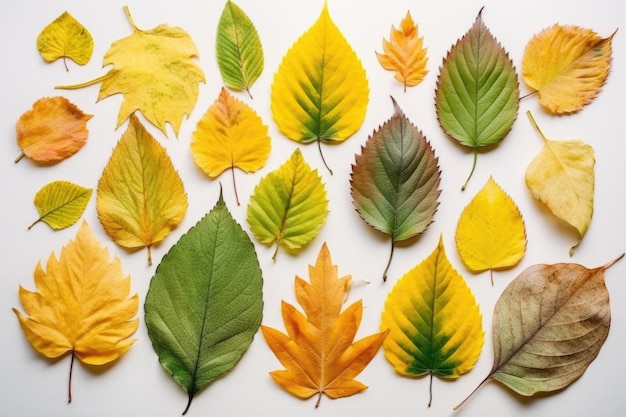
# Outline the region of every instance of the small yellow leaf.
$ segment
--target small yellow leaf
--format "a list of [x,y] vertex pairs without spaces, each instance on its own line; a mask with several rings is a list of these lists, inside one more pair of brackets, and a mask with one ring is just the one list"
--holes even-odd
[[458,222],[456,232],[456,239],[457,249],[463,262],[471,271],[476,272],[511,267],[517,264],[523,258],[526,248],[526,237],[525,226],[520,211],[513,201],[490,176],[486,184],[476,195],[463,211]]
[[94,45],[92,37],[89,31],[70,14],[66,11],[42,30],[37,39],[37,47],[41,55],[46,62],[52,62],[60,58],[64,59],[66,70],[68,66],[64,58],[70,58],[79,65],[85,65],[90,59],[92,55]]
[[411,16],[408,10],[406,16],[401,22],[399,30],[392,26],[389,42],[383,38],[383,49],[384,53],[375,52],[378,60],[382,67],[388,70],[396,71],[395,79],[404,85],[404,92],[407,86],[416,86],[422,81],[428,72],[426,68],[428,60],[426,55],[427,49],[423,47],[423,37],[419,37],[418,33],[418,29]]
[[[214,178],[220,175],[224,170],[238,168],[247,173],[254,172],[265,165],[271,149],[271,141],[268,135],[268,128],[257,113],[245,103],[237,99],[222,88],[220,95],[198,122],[196,130],[193,134],[191,145],[192,156],[195,162],[205,173]],[[235,196],[237,192],[235,185]],[[237,196],[237,205],[239,201]]]

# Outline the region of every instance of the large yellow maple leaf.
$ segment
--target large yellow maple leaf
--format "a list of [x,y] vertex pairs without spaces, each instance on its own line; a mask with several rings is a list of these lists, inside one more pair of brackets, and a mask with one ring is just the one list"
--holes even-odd
[[338,278],[337,266],[333,265],[328,247],[325,243],[321,249],[315,265],[309,266],[311,284],[299,277],[295,278],[296,298],[304,310],[305,316],[292,305],[283,301],[282,310],[287,334],[266,326],[261,326],[262,332],[269,346],[286,369],[269,372],[271,376],[283,389],[300,398],[306,399],[318,393],[317,408],[323,393],[333,399],[353,395],[364,390],[368,387],[354,379],[367,365],[377,352],[389,331],[385,331],[367,336],[353,343],[362,315],[362,304],[360,299],[341,312],[341,307],[349,290],[351,278],[349,275]]

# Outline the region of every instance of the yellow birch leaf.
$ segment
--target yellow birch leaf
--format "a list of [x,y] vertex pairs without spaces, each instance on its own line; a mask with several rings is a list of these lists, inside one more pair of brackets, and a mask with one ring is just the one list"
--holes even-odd
[[130,118],[129,126],[116,146],[108,163],[103,172],[98,184],[96,203],[98,217],[106,233],[119,245],[128,249],[148,248],[148,263],[151,264],[151,246],[165,239],[170,233],[184,218],[188,205],[187,197],[181,180],[164,148],[155,140],[133,114]]
[[137,293],[129,297],[131,289],[130,278],[124,276],[120,260],[116,256],[111,263],[108,251],[96,238],[87,223],[83,221],[74,241],[70,241],[62,250],[58,259],[52,254],[48,259],[45,272],[39,262],[33,272],[37,292],[27,290],[20,286],[19,295],[25,314],[13,308],[26,337],[35,350],[49,358],[56,358],[71,352],[69,400],[71,402],[71,370],[75,358],[88,365],[104,365],[117,359],[131,347],[135,340],[129,338],[138,328],[137,314],[139,305],[139,299]]
[[89,31],[69,13],[65,11],[51,23],[44,28],[37,38],[37,48],[45,62],[52,62],[62,57],[66,70],[68,70],[66,58],[70,58],[79,65],[85,65],[90,59],[92,55],[94,46],[93,39]]
[[553,214],[575,228],[580,236],[578,242],[569,249],[570,257],[588,230],[592,218],[594,199],[595,177],[594,171],[595,159],[594,148],[580,140],[569,140],[553,141],[546,138],[537,125],[531,113],[527,112],[528,116],[540,135],[544,143],[542,150],[531,162],[527,168],[525,178],[526,184],[535,199],[546,205]]
[[607,38],[601,38],[594,31],[576,26],[557,24],[542,31],[531,39],[526,46],[522,63],[522,75],[527,85],[537,91],[541,105],[554,114],[572,113],[578,111],[596,97],[605,83],[611,68],[612,54],[612,39],[615,33]]
[[487,270],[492,270],[491,280],[493,285],[493,269],[512,267],[517,264],[523,258],[526,248],[526,234],[524,222],[521,213],[514,202],[491,177],[485,185],[465,208],[458,221],[455,238],[458,252],[465,265],[473,272],[481,272]]
[[271,149],[271,141],[268,135],[268,128],[257,113],[245,103],[237,99],[222,88],[219,97],[209,108],[199,121],[192,137],[191,148],[193,159],[200,168],[212,178],[219,176],[222,172],[228,169],[232,169],[233,181],[237,203],[239,206],[239,200],[235,183],[234,168],[236,167],[247,173],[254,172],[265,165]]
[[422,81],[428,72],[426,67],[428,60],[426,55],[427,49],[423,47],[423,37],[419,37],[417,25],[414,22],[408,10],[406,16],[401,22],[399,30],[392,26],[390,36],[390,40],[383,39],[383,53],[376,52],[377,59],[383,68],[387,70],[392,70],[396,72],[395,79],[404,85],[404,92],[407,86],[416,86]]

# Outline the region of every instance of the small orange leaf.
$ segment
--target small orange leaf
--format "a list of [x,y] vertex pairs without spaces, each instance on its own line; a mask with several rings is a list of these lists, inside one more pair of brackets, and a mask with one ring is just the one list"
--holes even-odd
[[48,164],[56,163],[69,157],[82,148],[88,138],[87,121],[93,116],[84,113],[75,105],[65,98],[58,96],[56,97],[47,97],[40,99],[34,103],[32,109],[24,113],[19,119],[16,125],[17,144],[23,151],[15,161],[17,163],[25,156],[39,163]]

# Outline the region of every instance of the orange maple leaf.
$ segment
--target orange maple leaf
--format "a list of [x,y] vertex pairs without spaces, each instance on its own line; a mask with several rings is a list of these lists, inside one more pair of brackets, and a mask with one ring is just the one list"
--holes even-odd
[[360,299],[341,312],[341,307],[349,291],[351,276],[338,277],[337,266],[332,264],[330,253],[325,243],[321,249],[315,265],[309,265],[311,284],[296,276],[295,281],[296,297],[306,316],[289,303],[282,301],[282,312],[287,334],[266,326],[261,326],[262,332],[269,346],[286,369],[269,372],[271,376],[283,389],[300,398],[306,399],[319,394],[315,407],[319,406],[322,393],[333,399],[353,395],[364,390],[368,387],[354,379],[367,365],[375,355],[389,331],[372,334],[353,343],[362,315],[362,304]]

